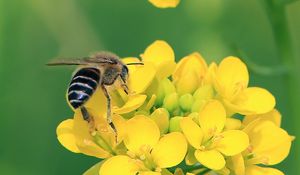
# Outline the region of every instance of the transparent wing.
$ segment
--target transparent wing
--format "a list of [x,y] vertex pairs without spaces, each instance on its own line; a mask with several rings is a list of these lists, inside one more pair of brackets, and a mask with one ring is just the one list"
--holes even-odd
[[67,65],[82,65],[99,64],[113,64],[115,63],[107,59],[103,59],[87,57],[82,57],[84,58],[61,58],[55,59],[46,64],[46,65],[50,66]]

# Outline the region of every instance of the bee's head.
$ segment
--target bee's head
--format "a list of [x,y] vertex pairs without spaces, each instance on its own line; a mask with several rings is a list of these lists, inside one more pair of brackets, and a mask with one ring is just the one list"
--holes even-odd
[[120,75],[123,82],[124,83],[123,86],[124,91],[128,94],[127,79],[128,81],[129,71],[127,65],[143,65],[143,63],[127,63],[127,64],[122,66],[121,74]]

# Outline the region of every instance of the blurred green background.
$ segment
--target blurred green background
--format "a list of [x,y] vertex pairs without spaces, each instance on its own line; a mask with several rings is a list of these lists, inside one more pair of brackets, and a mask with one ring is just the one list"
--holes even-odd
[[0,122],[0,174],[11,175],[19,174],[26,175],[80,174],[98,161],[94,158],[69,152],[57,142],[55,130],[60,121],[71,117],[72,113],[65,101],[65,93],[73,68],[49,68],[43,65],[50,59],[57,56],[72,57],[85,56],[94,51],[103,50],[111,50],[122,57],[129,56],[138,56],[151,43],[157,39],[163,39],[170,43],[175,51],[177,60],[194,51],[199,51],[209,62],[213,60],[218,61],[226,56],[231,55],[243,56],[244,61],[248,63],[251,75],[251,85],[264,87],[270,90],[277,98],[277,107],[283,114],[283,127],[292,135],[298,136],[292,147],[290,156],[283,162],[276,166],[289,175],[300,174],[299,162],[300,142],[300,111],[300,2],[280,1],[278,6],[270,8],[271,0],[183,0],[176,9],[158,9],[145,0],[90,0],[86,1],[74,0],[0,0]]

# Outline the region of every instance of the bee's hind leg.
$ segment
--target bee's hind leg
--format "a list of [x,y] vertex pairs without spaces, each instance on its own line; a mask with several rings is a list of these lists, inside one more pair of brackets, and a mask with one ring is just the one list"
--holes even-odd
[[107,99],[107,121],[110,126],[113,130],[115,134],[117,140],[117,131],[115,125],[113,123],[111,113],[111,102],[110,95],[109,95],[107,90],[105,86],[103,85],[101,85],[101,87],[105,96]]
[[89,126],[89,129],[91,133],[97,130],[96,125],[95,127],[95,122],[93,116],[90,115],[87,109],[87,107],[86,109],[83,105],[82,107],[80,107],[81,112],[84,120],[88,122]]

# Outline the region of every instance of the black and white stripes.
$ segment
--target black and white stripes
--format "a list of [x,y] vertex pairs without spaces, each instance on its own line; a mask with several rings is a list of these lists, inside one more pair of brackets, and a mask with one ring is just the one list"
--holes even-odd
[[83,68],[76,72],[72,78],[71,82],[68,89],[68,100],[72,107],[75,109],[83,105],[92,95],[97,88],[99,82],[100,76],[100,72],[98,69],[94,68]]

